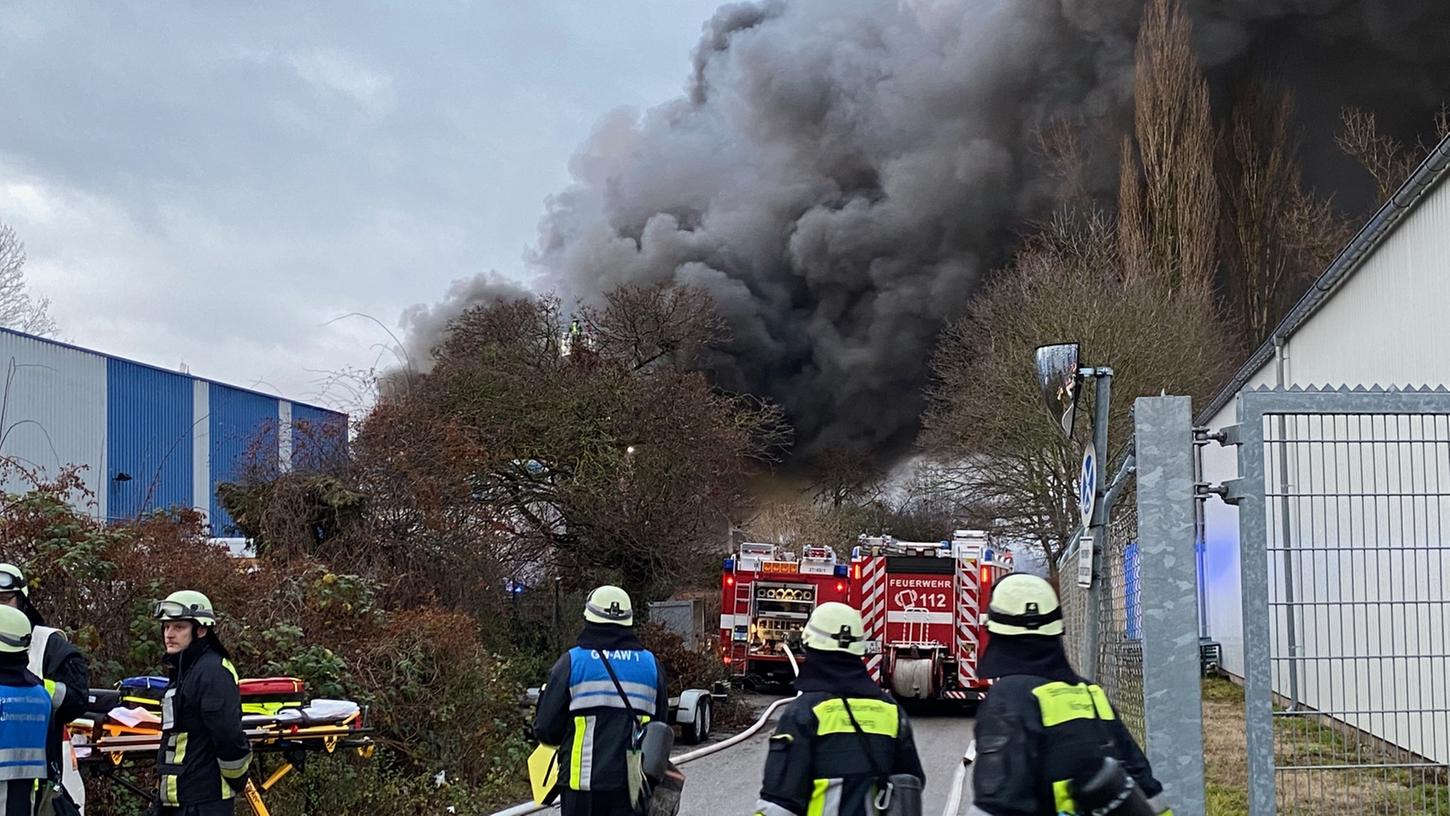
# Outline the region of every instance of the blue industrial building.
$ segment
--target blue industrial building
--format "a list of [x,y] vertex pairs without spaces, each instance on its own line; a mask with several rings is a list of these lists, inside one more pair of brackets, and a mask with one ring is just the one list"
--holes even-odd
[[229,538],[240,535],[216,497],[217,484],[235,480],[248,466],[269,471],[313,468],[326,458],[346,450],[348,415],[204,379],[0,328],[0,360],[4,365],[4,387],[0,397],[0,459],[10,467],[3,480],[6,491],[24,490],[28,479],[20,470],[43,477],[53,476],[68,466],[80,466],[82,478],[92,495],[89,510],[100,519],[115,521],[169,507],[191,507],[206,514],[214,537]]

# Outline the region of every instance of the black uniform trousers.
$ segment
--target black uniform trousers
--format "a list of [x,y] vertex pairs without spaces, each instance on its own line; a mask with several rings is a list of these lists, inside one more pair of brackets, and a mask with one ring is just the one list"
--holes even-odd
[[627,791],[575,791],[566,789],[561,792],[560,802],[562,816],[636,816],[633,808]]

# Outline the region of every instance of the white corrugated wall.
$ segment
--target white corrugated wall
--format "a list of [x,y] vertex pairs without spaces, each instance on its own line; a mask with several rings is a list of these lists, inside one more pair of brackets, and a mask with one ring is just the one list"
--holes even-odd
[[[1284,376],[1287,386],[1450,386],[1450,183],[1442,183],[1410,212],[1397,229],[1285,344]],[[1214,497],[1205,502],[1205,589],[1209,635],[1223,644],[1225,669],[1243,675],[1237,511]],[[1308,628],[1300,636],[1304,648],[1314,652],[1416,654],[1443,647],[1450,635],[1444,621],[1427,622],[1428,629],[1376,623],[1361,617],[1345,617],[1344,622]],[[1378,691],[1376,677],[1304,677],[1301,683],[1303,701],[1320,709],[1352,709]],[[1450,759],[1450,737],[1442,733],[1427,739],[1423,727],[1382,718],[1355,723],[1385,738],[1442,762]],[[1426,587],[1450,587],[1450,565],[1425,563],[1417,575],[1429,584],[1416,588],[1387,584],[1380,572],[1344,578],[1356,582],[1356,590],[1384,599],[1423,594]],[[1419,677],[1411,670],[1397,690],[1400,704],[1446,709],[1444,678]],[[1211,445],[1203,449],[1204,478],[1210,482],[1222,482],[1237,476],[1236,451]],[[1391,446],[1372,470],[1393,474],[1405,468],[1406,478],[1425,480],[1429,466],[1400,461]],[[1440,508],[1430,505],[1398,522],[1428,535]],[[1236,407],[1231,401],[1207,424],[1214,429],[1235,423]],[[1276,361],[1270,361],[1251,381],[1251,387],[1276,383]],[[1309,541],[1317,535],[1313,519],[1293,534]],[[1313,433],[1334,432],[1317,426]]]
[[[0,332],[0,360],[4,374],[0,429],[0,456],[22,467],[53,477],[65,465],[85,465],[82,475],[98,506],[99,517],[105,518],[107,494],[106,455],[106,361],[103,356],[7,332]],[[4,481],[6,491],[26,489],[26,481],[11,472]]]

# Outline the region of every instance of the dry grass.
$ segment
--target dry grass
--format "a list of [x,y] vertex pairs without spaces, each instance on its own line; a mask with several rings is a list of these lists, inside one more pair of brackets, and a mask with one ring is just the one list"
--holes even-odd
[[[1279,813],[1300,816],[1348,813],[1378,813],[1399,816],[1450,816],[1450,789],[1442,779],[1419,779],[1404,769],[1367,769],[1281,773],[1278,782]],[[1247,816],[1247,764],[1242,689],[1227,680],[1206,680],[1203,690],[1207,811],[1210,816]],[[1362,738],[1357,741],[1337,729],[1304,718],[1281,718],[1276,720],[1276,752],[1282,764],[1335,764],[1393,762],[1396,758],[1366,756],[1368,749]]]

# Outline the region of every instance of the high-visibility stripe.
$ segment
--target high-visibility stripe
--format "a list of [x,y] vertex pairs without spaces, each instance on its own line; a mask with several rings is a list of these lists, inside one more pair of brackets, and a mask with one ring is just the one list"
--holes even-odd
[[757,801],[755,813],[755,816],[800,816],[790,810],[772,802],[763,799]]
[[839,816],[843,782],[839,777],[834,779],[814,779],[811,800],[808,807],[807,816]]
[[[597,708],[615,708],[623,710],[627,708],[624,701],[613,689],[609,691],[594,691],[571,697],[569,711],[576,711]],[[628,693],[629,705],[638,714],[648,711],[653,711],[656,703],[656,698],[654,694],[645,696]]]
[[231,660],[224,658],[222,661],[222,665],[230,674],[234,682],[239,682],[238,677],[238,673],[234,665]]
[[[617,695],[617,690],[612,680],[586,681],[570,685],[570,695],[604,692]],[[648,684],[626,681],[621,681],[620,685],[628,696],[640,695],[651,698],[656,692],[656,688]]]
[[578,790],[590,790],[592,785],[592,762],[594,751],[596,717],[587,716],[583,718],[583,737],[580,743],[583,749],[580,753],[578,776],[580,783]]
[[571,746],[571,755],[569,785],[570,789],[581,790],[581,783],[580,774],[583,761],[584,747],[583,743],[586,729],[586,717],[576,715],[572,732],[573,738]]
[[1115,715],[1102,688],[1086,683],[1073,685],[1062,682],[1051,682],[1033,689],[1033,693],[1038,699],[1043,725],[1048,728],[1078,719],[1092,719],[1115,720]]
[[249,753],[236,760],[227,760],[217,759],[218,765],[223,776],[230,779],[235,779],[246,774],[253,756]]
[[178,790],[178,775],[163,775],[161,781],[161,792],[163,804],[174,806],[179,805]]
[[817,735],[824,735],[856,732],[851,720],[853,714],[862,732],[894,738],[898,735],[899,723],[899,713],[895,705],[886,701],[861,698],[854,698],[849,701],[850,715],[841,699],[833,699],[817,704],[812,710],[818,720]]
[[1053,781],[1053,790],[1055,805],[1058,813],[1067,814],[1077,814],[1077,808],[1074,800],[1070,793],[1068,780]]

